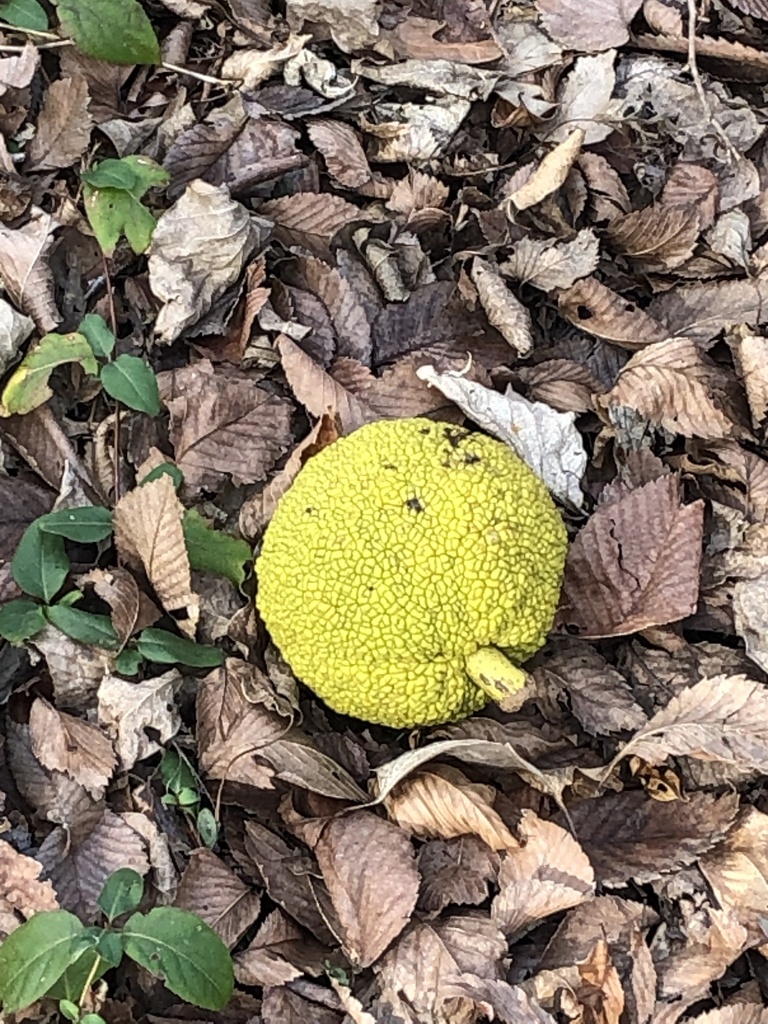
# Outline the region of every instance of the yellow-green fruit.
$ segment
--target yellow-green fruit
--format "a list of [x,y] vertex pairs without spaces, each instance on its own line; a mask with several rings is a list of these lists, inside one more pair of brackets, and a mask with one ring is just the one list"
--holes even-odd
[[[422,418],[373,422],[331,445],[309,460],[279,504],[267,530],[258,562],[258,607],[277,646],[296,674],[335,710],[366,720],[397,727],[435,724],[461,718],[482,707],[503,659],[495,648],[503,648],[514,661],[523,661],[542,645],[551,626],[560,591],[567,540],[563,522],[544,484],[507,446],[484,435]],[[508,685],[519,687],[523,673],[509,665]]]

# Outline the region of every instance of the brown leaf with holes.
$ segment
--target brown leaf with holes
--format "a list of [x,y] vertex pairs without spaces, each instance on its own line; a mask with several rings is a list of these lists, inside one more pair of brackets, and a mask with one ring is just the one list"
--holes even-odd
[[367,967],[376,962],[409,921],[417,900],[419,883],[414,851],[410,841],[401,829],[369,811],[359,810],[328,821],[313,849],[340,922],[345,953],[356,966]]
[[185,618],[176,617],[177,624],[184,634],[192,639],[195,635],[200,612],[199,598],[191,590],[191,573],[182,524],[184,510],[177,496],[172,478],[166,473],[122,496],[114,510],[115,543],[122,557],[133,567],[144,569],[164,609],[168,612],[184,612]]
[[646,628],[678,621],[695,610],[698,596],[704,506],[701,500],[685,506],[681,505],[679,478],[669,473],[599,506],[577,536],[568,553],[559,620],[584,637],[604,637],[625,635]]
[[207,849],[193,850],[180,882],[173,905],[194,913],[209,925],[229,948],[233,948],[258,917],[260,909],[260,897],[247,885],[211,851]]
[[674,433],[711,440],[746,436],[747,432],[741,421],[741,413],[734,399],[735,381],[726,368],[718,365],[690,339],[682,337],[656,342],[635,353],[619,374],[613,389],[595,401],[606,411],[626,405],[652,423]]
[[628,257],[638,270],[646,272],[667,272],[683,263],[692,256],[700,230],[698,210],[694,207],[657,205],[644,208],[614,219],[606,229],[606,240],[609,247],[619,254]]
[[579,0],[536,0],[542,23],[547,32],[559,43],[567,48],[579,51],[594,52],[620,46],[628,41],[630,23],[642,4],[642,0],[593,0],[587,7]]
[[355,189],[359,188],[372,179],[372,172],[359,138],[352,128],[342,122],[318,119],[310,122],[307,131],[312,142],[322,154],[330,175],[346,188]]
[[519,844],[493,807],[494,792],[492,788],[474,783],[458,769],[448,766],[437,766],[431,770],[415,773],[404,780],[385,798],[384,805],[391,819],[406,831],[420,839],[431,838],[449,838],[472,834],[478,835],[493,850],[515,849]]
[[715,847],[734,821],[738,808],[738,794],[718,796],[701,792],[690,793],[686,801],[662,802],[650,799],[641,790],[605,794],[569,806],[569,815],[580,844],[593,867],[599,884],[613,888],[623,888],[631,878],[642,884],[691,864],[701,855]]
[[517,850],[507,850],[502,860],[498,880],[499,891],[492,904],[491,916],[509,939],[518,938],[539,921],[550,915],[582,903],[594,895],[595,878],[591,864],[583,849],[572,835],[554,822],[541,820],[532,810],[523,810],[519,829],[521,845]]
[[630,349],[642,348],[667,337],[667,333],[662,324],[651,317],[631,301],[624,298],[593,277],[587,277],[558,295],[558,305],[561,313],[569,322],[590,334]]
[[38,120],[37,131],[28,148],[29,170],[38,171],[69,167],[82,156],[88,147],[92,125],[92,120],[89,110],[89,96],[87,82],[81,75],[51,82]]
[[207,359],[176,370],[161,373],[158,378],[161,396],[171,415],[170,437],[174,445],[177,464],[184,474],[186,487],[194,493],[204,488],[215,489],[230,475],[236,485],[262,481],[288,447],[290,440],[291,405],[285,400],[258,386],[251,377],[236,371],[217,371]]
[[58,711],[44,699],[38,697],[31,707],[29,725],[32,750],[45,768],[65,774],[84,787],[95,800],[101,798],[117,765],[117,759],[111,743],[103,731],[95,725],[76,717]]
[[326,193],[300,192],[294,195],[286,196],[271,200],[261,206],[259,212],[262,216],[273,219],[275,223],[274,236],[286,246],[301,246],[321,259],[331,260],[329,244],[334,235],[343,227],[356,221],[365,219],[365,214],[361,209],[341,197]]

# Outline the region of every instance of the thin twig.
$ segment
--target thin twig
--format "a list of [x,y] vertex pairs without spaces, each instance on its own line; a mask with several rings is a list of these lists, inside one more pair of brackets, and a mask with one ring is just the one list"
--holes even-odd
[[221,85],[227,87],[233,87],[236,83],[232,80],[227,80],[208,75],[198,72],[164,61],[161,65],[164,69],[183,74],[208,84]]
[[[120,402],[116,400],[115,405],[114,444],[114,458],[113,462],[114,472],[114,500],[115,506],[121,497],[120,474],[120,451],[121,409]],[[115,338],[117,338],[117,324],[112,283],[107,258],[102,255],[111,329]]]
[[[37,50],[50,50],[68,47],[75,45],[71,40],[57,40],[53,42],[41,43],[36,45]],[[7,45],[0,45],[0,52],[7,53],[22,53],[26,50],[26,46],[9,44]]]
[[698,97],[709,125],[713,128],[730,153],[737,161],[741,160],[741,155],[726,134],[722,127],[712,114],[712,110],[703,84],[698,66],[696,52],[696,27],[698,16],[696,5],[696,0],[687,0],[688,14],[688,29],[687,33],[688,51],[688,66]]
[[58,41],[62,40],[60,36],[52,32],[22,28],[0,21],[0,30],[4,30],[13,32],[19,34],[51,40]]

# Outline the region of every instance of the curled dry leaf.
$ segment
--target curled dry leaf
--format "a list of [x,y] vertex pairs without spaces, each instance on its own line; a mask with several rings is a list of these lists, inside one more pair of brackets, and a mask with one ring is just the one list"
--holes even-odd
[[552,141],[565,142],[571,137],[575,126],[584,133],[581,145],[591,145],[601,141],[612,133],[619,103],[612,98],[616,82],[615,62],[616,50],[610,49],[594,56],[583,56],[577,57],[557,92],[558,106],[552,133],[547,134]]
[[765,323],[768,306],[768,270],[763,269],[750,279],[736,279],[679,286],[655,297],[647,309],[648,314],[666,324],[668,335],[684,336],[698,342],[710,341],[722,331],[742,322],[758,326]]
[[158,314],[155,328],[160,344],[171,344],[181,333],[209,311],[215,299],[236,281],[253,250],[268,237],[268,223],[253,218],[243,205],[230,198],[226,186],[214,186],[198,179],[191,182],[173,206],[161,215],[153,234],[148,264],[150,289],[163,304]]
[[578,156],[585,139],[585,132],[580,128],[576,128],[549,153],[544,157],[536,169],[523,185],[509,195],[509,201],[516,209],[521,211],[537,204],[556,191],[563,185],[574,162]]
[[745,770],[756,769],[764,773],[768,772],[768,686],[743,675],[732,676],[721,675],[705,679],[684,689],[646,723],[620,751],[619,758],[631,754],[651,764],[660,764],[670,756],[685,756],[733,764]]
[[746,432],[730,394],[734,386],[725,367],[718,366],[688,338],[671,338],[647,346],[633,356],[621,371],[613,389],[596,401],[605,409],[626,405],[651,422],[671,432],[711,440],[745,436]]
[[60,225],[53,216],[36,208],[31,219],[23,227],[12,229],[0,223],[0,277],[11,299],[21,310],[32,318],[43,333],[52,331],[61,319],[55,302],[53,276],[47,261],[53,242],[53,233]]
[[579,281],[558,295],[558,305],[561,313],[569,322],[590,334],[630,349],[640,348],[667,338],[667,332],[661,323],[653,319],[633,302],[626,299],[603,284],[595,278],[591,277]]
[[564,47],[578,51],[594,52],[620,46],[628,41],[630,23],[642,4],[642,0],[596,0],[586,7],[578,0],[537,0],[536,5],[540,11],[542,23],[549,34]]
[[161,617],[161,613],[154,603],[140,590],[134,577],[128,570],[121,568],[108,569],[95,569],[79,578],[80,585],[93,585],[96,594],[110,606],[112,623],[123,646],[131,636],[152,625]]
[[300,256],[296,259],[297,283],[313,292],[322,302],[330,316],[336,338],[335,356],[355,359],[369,366],[372,354],[371,328],[363,305],[348,281],[331,265],[314,257]]
[[344,433],[349,433],[372,419],[378,418],[369,411],[365,402],[365,392],[373,385],[375,378],[363,364],[349,360],[345,366],[345,380],[342,385],[331,373],[326,371],[286,335],[280,335],[276,342],[285,374],[297,398],[314,415],[335,414],[339,416]]
[[161,373],[158,378],[161,397],[171,415],[170,436],[174,446],[176,461],[185,476],[185,486],[193,492],[217,488],[229,474],[236,485],[261,482],[288,447],[291,439],[290,424],[292,406],[289,402],[259,387],[246,374],[218,372],[207,359],[175,370]]
[[593,411],[593,396],[603,390],[602,386],[587,366],[568,359],[547,360],[530,367],[520,367],[517,372],[520,378],[526,386],[531,399],[549,406],[561,412],[583,413]]
[[359,967],[368,967],[377,960],[408,923],[418,896],[419,880],[414,851],[409,839],[400,828],[369,811],[360,810],[329,821],[321,833],[314,850],[341,925],[344,950],[351,961]]
[[710,906],[705,912],[686,922],[686,945],[658,963],[658,989],[660,996],[669,999],[681,996],[697,996],[705,992],[711,983],[722,976],[728,967],[740,956],[747,944],[748,936],[747,931],[730,912]]
[[499,892],[492,904],[491,916],[509,939],[518,938],[539,921],[550,915],[578,905],[594,895],[595,877],[590,861],[582,848],[569,832],[552,822],[542,820],[532,811],[524,809],[518,829],[522,845],[517,850],[508,850],[502,860],[498,878]]
[[114,744],[123,769],[128,770],[137,762],[153,755],[175,736],[181,723],[175,702],[175,692],[181,682],[181,676],[175,668],[160,676],[140,683],[131,682],[112,676],[105,679],[99,689],[99,720],[114,737]]
[[0,844],[0,925],[0,937],[7,937],[7,928],[11,921],[18,915],[26,919],[39,912],[60,909],[50,880],[41,881],[39,877],[44,867],[38,860],[17,851],[10,842],[5,841]]
[[164,609],[169,612],[185,612],[186,619],[177,618],[178,627],[189,637],[194,637],[200,612],[199,599],[191,590],[191,573],[182,525],[183,507],[177,496],[173,480],[167,473],[158,477],[124,495],[118,502],[114,511],[115,543],[122,557],[132,566],[144,569]]
[[567,559],[559,621],[577,630],[585,637],[603,637],[625,635],[639,630],[680,620],[695,611],[698,597],[704,505],[701,501],[681,506],[679,478],[670,474],[629,491],[598,507],[570,547]]
[[575,426],[574,413],[559,413],[542,403],[532,403],[508,387],[504,395],[473,381],[456,371],[437,372],[433,366],[427,365],[417,369],[417,376],[441,391],[461,408],[464,413],[486,431],[512,447],[544,482],[557,498],[578,508],[584,503],[580,484],[587,462],[587,457],[581,436]]
[[115,769],[117,761],[111,742],[97,726],[78,718],[58,711],[44,699],[38,697],[31,707],[29,724],[32,749],[35,755],[47,769],[64,773],[85,788],[95,800],[101,798]]
[[574,832],[594,869],[597,880],[601,885],[622,889],[631,878],[642,884],[691,864],[704,853],[713,848],[733,823],[738,809],[738,794],[730,794],[720,797],[701,792],[691,793],[686,801],[662,802],[650,799],[640,791],[604,793],[599,797],[568,806]]
[[255,921],[260,912],[260,900],[257,894],[247,885],[211,851],[207,849],[193,850],[183,875],[173,905],[196,914],[215,930],[225,944],[231,949]]
[[530,354],[533,343],[530,313],[505,284],[498,270],[482,258],[476,257],[472,264],[471,277],[476,287],[480,301],[492,326],[496,328],[514,349],[519,357],[524,357]]
[[576,280],[590,275],[596,268],[599,256],[599,241],[591,229],[585,228],[578,232],[573,241],[559,242],[552,239],[534,239],[526,236],[513,246],[511,256],[500,268],[503,273],[524,283],[528,283],[546,292],[573,287]]
[[458,982],[462,975],[461,969],[444,941],[432,925],[417,922],[401,938],[376,966],[381,993],[380,1002],[383,1019],[399,1019],[418,1024],[429,1021],[438,1024],[449,1024],[449,1018],[443,1010],[446,1000],[452,997],[447,990],[452,982]]
[[756,430],[768,414],[768,338],[751,333],[748,329],[740,329],[728,340],[733,353],[736,370],[745,387],[753,426]]
[[318,119],[311,122],[307,129],[310,139],[322,154],[329,172],[340,184],[351,189],[359,188],[372,179],[372,172],[358,136],[352,128],[342,122]]
[[399,784],[384,800],[384,805],[391,818],[402,828],[419,838],[449,838],[472,834],[479,836],[493,850],[515,849],[519,844],[492,806],[495,795],[494,788],[471,782],[460,770],[447,766],[438,766],[430,770],[415,773]]
[[721,908],[729,912],[733,918],[747,929],[750,945],[765,944],[764,919],[768,890],[768,816],[749,805],[742,812],[737,822],[720,845],[700,859],[700,867]]

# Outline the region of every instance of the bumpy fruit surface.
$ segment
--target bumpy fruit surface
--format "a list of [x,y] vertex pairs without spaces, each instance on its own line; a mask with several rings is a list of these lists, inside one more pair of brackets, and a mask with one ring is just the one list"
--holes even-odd
[[526,659],[542,645],[552,624],[561,586],[567,539],[562,519],[544,484],[507,446],[482,434],[422,418],[373,422],[331,445],[309,460],[279,504],[267,530],[258,562],[258,607],[277,646],[298,677],[335,710],[369,721],[397,727],[435,724],[464,717],[487,703],[487,694],[467,673],[483,660],[482,651],[501,649],[516,663]]

